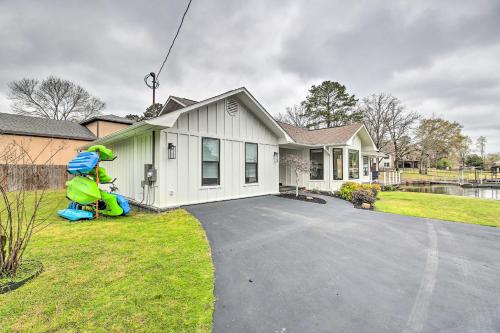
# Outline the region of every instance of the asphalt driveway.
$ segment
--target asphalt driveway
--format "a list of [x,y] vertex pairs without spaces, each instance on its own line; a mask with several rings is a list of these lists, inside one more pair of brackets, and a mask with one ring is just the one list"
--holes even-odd
[[216,270],[214,332],[456,332],[500,332],[500,230],[496,228],[417,218],[354,209],[351,204],[338,199],[328,198],[325,205],[298,201],[271,196],[244,199],[191,206],[186,208],[201,221],[207,233],[211,246]]

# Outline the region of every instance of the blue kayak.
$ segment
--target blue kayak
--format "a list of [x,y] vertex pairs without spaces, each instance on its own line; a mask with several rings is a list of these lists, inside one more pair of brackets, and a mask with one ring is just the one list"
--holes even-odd
[[92,152],[81,152],[72,160],[68,163],[67,170],[70,174],[87,174],[95,169],[96,166],[99,161],[99,154]]
[[78,209],[82,206],[81,205],[73,201],[70,201],[69,206],[68,204],[68,209]]
[[64,209],[58,211],[58,215],[62,217],[71,221],[75,221],[83,219],[85,219],[89,220],[94,218],[94,216],[92,212],[83,210],[73,209]]
[[127,200],[122,196],[118,194],[113,193],[116,197],[117,202],[122,209],[123,211],[123,215],[125,215],[129,213],[130,211],[130,207]]

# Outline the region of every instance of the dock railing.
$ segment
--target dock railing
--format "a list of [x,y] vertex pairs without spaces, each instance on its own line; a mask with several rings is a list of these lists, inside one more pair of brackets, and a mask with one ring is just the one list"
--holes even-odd
[[378,183],[384,186],[389,185],[399,185],[401,182],[401,173],[400,171],[392,170],[383,170],[385,171],[380,171],[378,174]]
[[461,169],[443,170],[429,168],[425,174],[421,174],[418,169],[407,169],[400,169],[402,182],[441,182],[461,184],[472,184],[495,183],[500,183],[500,173],[493,173],[488,170]]

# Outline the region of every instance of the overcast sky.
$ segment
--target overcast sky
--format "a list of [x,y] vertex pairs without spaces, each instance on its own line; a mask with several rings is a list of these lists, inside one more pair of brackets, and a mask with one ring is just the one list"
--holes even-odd
[[[311,84],[317,84],[324,80],[339,81],[358,97],[380,92],[388,92],[401,99],[406,106],[426,116],[433,114],[462,123],[466,134],[474,140],[480,135],[488,137],[487,152],[500,152],[500,0],[446,1],[342,1],[194,0],[176,45],[160,77],[159,100],[163,102],[170,94],[199,100],[242,86],[247,87],[269,112],[275,114],[304,99]],[[145,1],[14,1],[0,0],[0,112],[9,112],[10,103],[6,96],[8,82],[24,77],[43,78],[51,74],[75,81],[107,103],[106,113],[121,115],[140,113],[150,104],[151,92],[143,83],[144,75],[159,68],[187,3],[181,0]]]

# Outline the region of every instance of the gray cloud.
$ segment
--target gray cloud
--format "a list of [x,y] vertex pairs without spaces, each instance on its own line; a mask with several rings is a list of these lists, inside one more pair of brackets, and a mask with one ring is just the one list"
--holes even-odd
[[[270,112],[275,113],[303,99],[309,86],[324,79],[336,80],[346,84],[349,90],[359,96],[385,91],[395,94],[409,107],[427,115],[435,114],[463,123],[467,134],[472,136],[487,135],[489,139],[488,151],[500,151],[500,112],[500,63],[500,6],[496,0],[460,1],[378,1],[374,2],[312,1],[237,1],[194,0],[180,37],[160,78],[159,98],[163,100],[172,93],[198,100],[240,86],[247,86]],[[122,1],[118,4],[104,1],[0,1],[0,108],[4,111],[10,107],[5,95],[7,82],[24,77],[43,78],[51,74],[74,80],[108,103],[107,111],[117,114],[139,113],[150,103],[151,93],[141,81],[146,73],[157,70],[166,51],[187,1]]]

